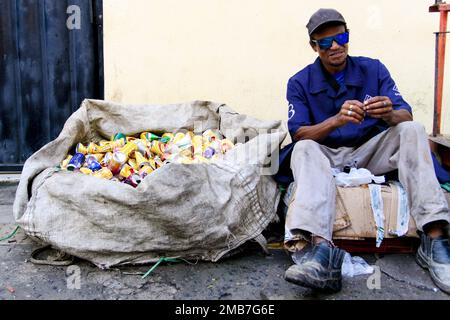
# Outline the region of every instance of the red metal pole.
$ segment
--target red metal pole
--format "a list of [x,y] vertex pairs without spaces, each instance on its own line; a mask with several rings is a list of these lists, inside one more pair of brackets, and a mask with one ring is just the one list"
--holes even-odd
[[439,31],[436,35],[436,42],[435,73],[435,81],[434,104],[433,131],[433,136],[440,135],[443,94],[444,73],[446,40],[447,26],[448,11],[450,11],[450,5],[442,1],[436,1],[436,3],[429,7],[429,12],[440,12],[440,26]]
[[436,135],[440,135],[442,109],[443,93],[444,75],[445,57],[446,37],[447,25],[448,11],[444,10],[440,10],[440,26],[438,38],[438,55],[437,66],[438,70],[437,79],[437,90],[436,94],[437,104],[437,111],[436,127],[433,133]]

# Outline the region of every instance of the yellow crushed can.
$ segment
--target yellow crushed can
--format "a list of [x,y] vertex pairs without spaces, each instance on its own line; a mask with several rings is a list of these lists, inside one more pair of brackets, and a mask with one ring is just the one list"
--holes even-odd
[[173,133],[164,133],[162,136],[162,138],[164,138],[168,140],[168,142],[172,142],[173,141],[175,136],[174,135]]
[[124,164],[120,172],[120,176],[125,179],[126,179],[134,173],[134,171],[128,164]]
[[139,169],[139,168],[135,159],[129,159],[128,161],[128,165],[136,171],[140,170]]
[[165,151],[165,145],[162,143],[158,141],[153,141],[152,143],[151,152],[159,156],[163,156]]
[[99,153],[99,145],[98,147],[95,143],[91,142],[91,144],[90,142],[87,148],[87,152],[88,154],[92,154]]
[[97,162],[101,163],[101,162],[105,155],[100,153],[95,153],[97,154],[90,154],[86,155],[86,164],[91,161],[94,160],[98,161]]
[[115,149],[119,149],[125,146],[126,145],[125,140],[126,139],[120,139],[110,142],[110,144],[113,150]]
[[61,169],[67,169],[67,167],[73,156],[72,155],[68,155],[66,159],[62,161],[61,165]]
[[155,160],[151,158],[150,158],[148,162],[149,162],[150,166],[153,170],[156,170],[157,169],[157,165]]
[[135,152],[138,148],[136,144],[137,143],[131,142],[129,143],[128,143],[123,147],[120,150],[121,154],[122,153],[128,158],[132,152]]
[[86,175],[91,175],[93,173],[91,169],[84,167],[83,166],[80,170],[80,172]]
[[103,140],[102,140],[97,144],[101,147],[102,147],[106,145],[110,145],[111,143],[111,141]]
[[173,141],[174,144],[176,144],[184,138],[185,138],[185,134],[180,132],[176,134],[175,135]]
[[149,161],[138,151],[137,151],[134,153],[136,161],[138,167],[141,168],[144,166],[149,165]]
[[93,173],[93,176],[100,178],[107,179],[107,180],[111,180],[113,177],[113,173],[107,168],[102,168],[102,169]]
[[153,159],[155,162],[157,167],[159,168],[163,166],[164,164],[162,160],[157,156]]
[[154,171],[150,166],[146,165],[142,167],[139,171],[139,176],[143,179],[148,175]]
[[78,143],[76,147],[76,151],[74,152],[79,153],[80,153],[84,155],[86,155],[88,152],[88,150],[82,143]]
[[192,139],[193,152],[195,156],[201,156],[203,152],[203,137],[201,136],[194,136]]

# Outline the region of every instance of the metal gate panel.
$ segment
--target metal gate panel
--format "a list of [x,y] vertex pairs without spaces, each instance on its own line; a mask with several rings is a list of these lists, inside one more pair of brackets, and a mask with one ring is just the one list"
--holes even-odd
[[[0,170],[17,170],[29,156],[50,141],[56,138],[66,120],[79,106],[84,98],[103,98],[102,1],[88,0],[69,1],[57,0],[0,0],[0,54],[2,58],[0,73]],[[71,12],[67,13],[68,8],[75,4],[80,10],[81,23],[79,29],[70,30],[66,24]]]

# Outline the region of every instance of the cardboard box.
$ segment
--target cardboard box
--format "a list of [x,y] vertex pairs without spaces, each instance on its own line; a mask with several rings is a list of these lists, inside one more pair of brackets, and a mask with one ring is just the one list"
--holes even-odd
[[[377,238],[377,229],[371,203],[371,197],[368,185],[352,188],[337,188],[336,211],[336,219],[334,227],[333,239],[352,239]],[[383,201],[383,210],[385,218],[384,228],[385,230],[384,238],[386,239],[398,237],[390,232],[396,229],[398,212],[399,198],[398,190],[394,185],[386,186],[381,186],[381,194]],[[408,231],[405,237],[418,237],[414,220],[411,216],[409,219]],[[450,193],[445,192],[447,200],[450,204]]]

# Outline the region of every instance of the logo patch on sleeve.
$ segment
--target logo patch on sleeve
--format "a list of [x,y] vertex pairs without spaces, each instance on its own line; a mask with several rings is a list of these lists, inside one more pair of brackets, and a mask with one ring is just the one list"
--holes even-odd
[[291,120],[295,115],[295,110],[293,105],[291,103],[289,106],[288,116],[288,120]]
[[397,96],[401,96],[401,94],[397,86],[398,85],[394,85],[393,90],[395,95]]
[[364,103],[372,98],[372,96],[368,95],[366,95],[364,99]]

